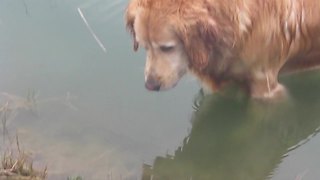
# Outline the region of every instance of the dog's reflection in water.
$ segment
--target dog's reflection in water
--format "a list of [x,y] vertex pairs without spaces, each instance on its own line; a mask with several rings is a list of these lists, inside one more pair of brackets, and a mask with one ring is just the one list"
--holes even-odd
[[[268,179],[289,151],[294,149],[304,144],[311,136],[319,131],[320,119],[320,96],[316,93],[320,91],[320,86],[314,83],[310,83],[310,78],[317,80],[312,75],[298,82],[287,81],[287,86],[292,86],[291,99],[286,102],[278,103],[262,103],[243,96],[212,95],[203,97],[192,117],[192,129],[188,137],[184,138],[183,145],[176,150],[173,156],[163,157],[157,157],[152,166],[144,166],[143,180],[152,178],[159,180],[178,180],[182,179],[217,180],[253,180]],[[313,91],[304,92],[309,89]]]

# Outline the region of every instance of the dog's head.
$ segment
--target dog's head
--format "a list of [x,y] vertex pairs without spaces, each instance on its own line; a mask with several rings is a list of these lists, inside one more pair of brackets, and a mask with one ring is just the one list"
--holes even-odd
[[215,22],[209,19],[207,10],[197,6],[191,3],[179,0],[165,0],[161,1],[151,0],[132,0],[129,5],[126,12],[126,24],[133,37],[135,52],[141,46],[146,49],[145,81],[145,85],[147,89],[156,91],[169,89],[175,86],[184,74],[190,69],[194,71],[204,71],[208,64],[210,55],[216,32],[215,27]]

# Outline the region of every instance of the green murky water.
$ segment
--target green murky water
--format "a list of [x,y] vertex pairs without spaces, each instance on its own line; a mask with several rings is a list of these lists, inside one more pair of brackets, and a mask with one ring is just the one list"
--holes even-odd
[[[211,179],[234,180],[255,180],[264,179],[285,180],[314,180],[320,178],[320,138],[317,134],[320,124],[320,73],[314,72],[284,77],[280,80],[289,88],[291,97],[288,102],[281,104],[264,104],[249,100],[235,92],[230,92],[225,96],[217,94],[203,97],[199,92],[199,85],[193,78],[187,77],[173,90],[161,93],[150,93],[144,89],[143,80],[144,52],[133,53],[130,38],[124,27],[123,14],[127,1],[95,0],[90,1],[78,0],[1,0],[0,5],[0,102],[13,111],[6,123],[10,139],[19,134],[21,146],[30,152],[36,166],[48,166],[49,179],[66,179],[67,176],[80,175],[87,179],[99,179],[116,180],[120,179],[201,180]],[[9,142],[0,145],[2,151]]]

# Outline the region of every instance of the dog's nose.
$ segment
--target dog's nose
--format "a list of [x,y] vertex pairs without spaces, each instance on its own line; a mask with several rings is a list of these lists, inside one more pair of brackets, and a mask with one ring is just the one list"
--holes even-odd
[[153,76],[148,76],[146,81],[145,84],[146,89],[153,91],[159,91],[161,86],[161,83]]

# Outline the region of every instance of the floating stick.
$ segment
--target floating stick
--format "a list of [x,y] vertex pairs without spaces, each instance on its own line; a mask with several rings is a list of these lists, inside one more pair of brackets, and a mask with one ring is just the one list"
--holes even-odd
[[80,16],[84,22],[86,26],[87,27],[91,34],[94,38],[103,51],[106,52],[106,49],[102,42],[100,41],[96,34],[95,34],[93,30],[87,21],[82,12],[80,8],[77,8],[78,12]]

